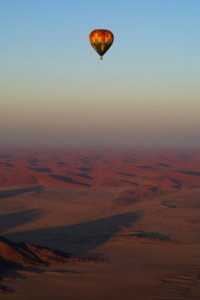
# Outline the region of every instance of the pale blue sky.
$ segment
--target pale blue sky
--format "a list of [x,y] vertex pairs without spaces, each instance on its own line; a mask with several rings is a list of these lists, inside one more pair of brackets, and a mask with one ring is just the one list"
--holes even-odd
[[[200,28],[200,0],[140,0],[108,1],[28,0],[0,0],[0,139],[0,145],[6,144],[99,145],[109,144],[114,145],[191,145],[200,144],[199,130],[200,124]],[[115,41],[102,62],[89,44],[88,35],[94,28],[108,28],[114,33]]]

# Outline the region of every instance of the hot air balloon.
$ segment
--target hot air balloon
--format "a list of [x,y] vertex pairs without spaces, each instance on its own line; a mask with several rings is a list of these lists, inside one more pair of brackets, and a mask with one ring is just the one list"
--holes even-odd
[[91,32],[89,36],[89,39],[92,46],[99,55],[101,60],[103,59],[103,56],[111,46],[114,40],[114,36],[112,32],[108,30],[104,29],[96,29]]

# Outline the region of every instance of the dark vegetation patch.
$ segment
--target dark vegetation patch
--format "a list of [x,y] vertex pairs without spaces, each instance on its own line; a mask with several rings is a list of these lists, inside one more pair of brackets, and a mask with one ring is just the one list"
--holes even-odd
[[48,176],[59,181],[65,182],[67,183],[79,185],[87,187],[92,187],[92,185],[87,183],[80,182],[70,177],[59,175],[55,174],[52,174],[48,175]]

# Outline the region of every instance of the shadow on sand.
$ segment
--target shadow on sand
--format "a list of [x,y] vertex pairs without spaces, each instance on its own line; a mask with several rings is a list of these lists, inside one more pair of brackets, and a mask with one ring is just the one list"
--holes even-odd
[[[68,183],[72,184],[79,185],[87,187],[92,187],[92,185],[90,184],[81,182],[74,179],[70,177],[66,176],[59,175],[55,174],[49,174],[48,176],[59,181]],[[90,179],[92,179],[91,177]]]
[[0,233],[2,233],[7,230],[14,228],[17,226],[20,226],[31,222],[41,217],[44,213],[45,212],[41,209],[31,209],[33,210],[28,210],[19,212],[2,215],[0,215]]
[[6,190],[4,190],[0,191],[0,200],[4,198],[12,197],[15,196],[30,192],[39,193],[43,191],[44,189],[45,188],[39,185],[36,186],[21,188]]
[[121,227],[126,228],[130,227],[132,223],[136,222],[143,215],[139,210],[134,212],[126,213],[95,220],[76,224],[74,225],[49,228],[42,228],[35,230],[19,232],[11,233],[4,235],[7,238],[12,240],[16,242],[24,242],[24,241],[33,243],[59,250],[72,253],[73,255],[84,256],[88,255],[90,251],[104,244],[120,231]]

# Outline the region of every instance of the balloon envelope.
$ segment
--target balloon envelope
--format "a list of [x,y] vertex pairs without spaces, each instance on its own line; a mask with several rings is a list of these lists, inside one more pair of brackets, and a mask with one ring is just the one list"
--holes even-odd
[[89,39],[92,46],[95,50],[101,57],[102,60],[103,58],[103,56],[111,46],[114,40],[114,36],[112,32],[108,30],[104,29],[96,29],[91,32],[89,36]]

